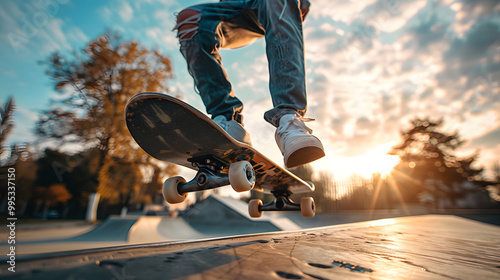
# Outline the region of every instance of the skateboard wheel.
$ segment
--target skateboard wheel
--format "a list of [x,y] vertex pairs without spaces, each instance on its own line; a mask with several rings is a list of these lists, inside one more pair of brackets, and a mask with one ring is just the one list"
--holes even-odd
[[255,174],[252,165],[247,161],[240,161],[231,164],[228,173],[229,177],[229,181],[233,189],[237,192],[242,192],[251,190],[254,186],[255,182]]
[[311,197],[303,197],[301,200],[300,206],[301,212],[303,217],[314,217],[315,215],[315,208],[314,199]]
[[254,200],[250,200],[248,207],[250,217],[254,218],[258,218],[262,216],[262,211],[259,210],[259,207],[263,205],[262,201],[259,199],[252,199]]
[[185,201],[187,197],[187,193],[181,195],[178,191],[178,185],[186,183],[186,181],[183,177],[179,176],[178,176],[167,179],[164,183],[162,189],[162,193],[165,201],[171,204],[175,204],[184,202]]

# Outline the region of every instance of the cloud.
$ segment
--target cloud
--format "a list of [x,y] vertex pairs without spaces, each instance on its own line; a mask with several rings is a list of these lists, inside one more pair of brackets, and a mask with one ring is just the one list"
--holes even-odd
[[161,26],[165,27],[169,30],[168,31],[172,30],[175,25],[176,19],[176,18],[172,12],[168,10],[159,10],[154,13],[154,18],[159,22]]
[[362,0],[356,1],[354,0],[342,1],[320,0],[316,0],[312,2],[311,10],[308,16],[316,19],[321,18],[330,18],[335,21],[340,21],[345,22],[349,24],[355,19],[359,17],[364,8],[376,2],[376,0]]
[[171,31],[164,28],[156,27],[152,27],[154,28],[150,28],[146,29],[145,34],[151,39],[153,43],[160,46],[165,49],[169,51],[177,50],[178,48],[178,41],[176,37]]
[[63,50],[68,50],[72,48],[67,39],[67,33],[63,30],[64,26],[63,20],[56,18],[52,19],[47,25],[47,29],[41,30],[40,35],[42,40],[45,44],[42,49],[47,53]]
[[498,142],[500,138],[500,127],[483,136],[475,139],[471,142],[472,146],[483,146],[487,148],[493,148],[498,147]]
[[134,15],[134,11],[130,5],[126,2],[123,2],[121,7],[119,8],[118,13],[118,14],[123,21],[126,22],[130,21],[133,17]]
[[[308,91],[311,114],[315,115],[321,125],[317,133],[329,149],[335,151],[338,156],[355,156],[366,152],[375,145],[399,139],[399,129],[415,117],[443,117],[448,128],[454,128],[466,139],[473,140],[497,128],[500,115],[500,79],[499,29],[500,21],[494,19],[500,9],[495,1],[470,1],[454,7],[459,1],[368,1],[355,3],[348,1],[326,3],[319,0],[322,5],[314,5],[311,11],[312,23],[306,23],[304,28],[308,76]],[[456,31],[457,11],[462,11],[461,21],[470,25],[461,35]],[[313,12],[319,6],[321,11]],[[352,11],[344,11],[348,6]]]
[[68,28],[70,30],[66,33],[67,35],[67,39],[73,46],[76,44],[86,43],[90,41],[90,40],[84,32],[79,28],[75,26],[72,26]]
[[[0,33],[4,39],[5,37],[15,53],[22,52],[33,52],[34,54],[44,56],[53,51],[68,50],[72,47],[67,38],[81,39],[83,34],[80,29],[74,26],[68,25],[58,16],[61,8],[59,6],[49,9],[40,5],[40,3],[16,2],[7,2],[0,12],[0,18],[1,22]],[[79,36],[78,38],[71,36]]]
[[[245,65],[244,62],[240,61],[234,62],[230,67],[233,73],[237,75],[237,79],[240,82],[235,86],[240,89],[245,88],[251,88],[255,90],[252,90],[252,99],[263,99],[261,97],[269,82],[269,75],[267,59],[265,54],[262,54],[254,58],[253,62],[249,65]],[[258,73],[258,75],[253,75],[249,73]],[[265,96],[266,98],[269,96]]]
[[97,11],[97,12],[105,22],[111,21],[110,20],[110,19],[113,15],[113,14],[110,7],[100,7]]
[[387,33],[394,32],[404,27],[408,22],[411,19],[426,6],[426,1],[418,0],[402,0],[396,1],[380,0],[364,8],[359,17],[364,24],[372,27],[379,32],[385,32]]
[[33,134],[32,129],[21,124],[37,122],[38,118],[38,114],[37,111],[26,108],[21,107],[17,105],[14,114],[14,127],[12,133],[8,136],[9,143],[25,143],[30,142],[34,138]]
[[17,119],[17,121],[21,120],[22,121],[27,121],[25,120],[32,121],[37,121],[39,117],[38,112],[34,111],[21,107],[16,107],[15,112],[15,117],[13,118]]
[[169,10],[159,10],[154,13],[154,18],[157,23],[153,30],[149,29],[148,30],[150,37],[155,39],[157,43],[161,45],[170,51],[177,50],[178,48],[178,40],[176,37],[176,32],[171,31],[175,25],[175,17],[173,13]]

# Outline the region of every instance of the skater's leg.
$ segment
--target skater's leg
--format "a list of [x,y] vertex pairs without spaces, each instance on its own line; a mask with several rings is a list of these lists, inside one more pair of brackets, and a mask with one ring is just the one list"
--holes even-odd
[[303,117],[307,107],[305,77],[304,54],[302,27],[302,14],[297,0],[254,0],[253,3],[258,12],[259,21],[265,30],[266,50],[269,65],[270,81],[270,90],[274,107],[273,109],[265,113],[265,119],[277,128],[275,136],[277,143],[284,157],[285,167],[296,167],[318,159],[325,155],[323,147],[320,140],[311,134],[312,130],[305,125]]
[[266,52],[269,66],[270,82],[270,90],[274,108],[265,114],[265,119],[275,126],[279,126],[279,121],[281,117],[287,114],[296,113],[303,117],[307,107],[305,78],[304,51],[302,25],[302,14],[297,0],[276,0],[272,1],[264,0],[253,0],[253,6],[257,11],[259,21],[265,30],[266,48]]
[[193,76],[196,86],[209,114],[211,114],[214,121],[234,138],[244,143],[251,144],[250,136],[242,126],[242,116],[243,104],[234,95],[232,88],[222,64],[221,58],[218,49],[223,48],[231,48],[240,47],[250,43],[256,39],[264,36],[264,31],[258,22],[255,12],[248,9],[248,3],[239,1],[230,1],[216,4],[205,4],[191,7],[178,14],[176,28],[181,45],[181,51],[187,61],[189,73]]
[[241,113],[243,109],[243,104],[234,94],[231,84],[223,67],[219,49],[226,48],[239,47],[248,44],[257,38],[263,36],[262,27],[248,15],[249,11],[247,2],[242,1],[229,1],[217,3],[197,5],[188,8],[179,13],[176,28],[181,46],[181,51],[187,62],[189,72],[193,77],[196,86],[209,114],[213,117],[223,115],[229,120],[235,120],[241,123]]

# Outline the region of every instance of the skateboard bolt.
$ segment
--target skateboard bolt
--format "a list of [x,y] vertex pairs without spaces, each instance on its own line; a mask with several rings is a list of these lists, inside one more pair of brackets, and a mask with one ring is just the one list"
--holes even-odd
[[253,175],[251,171],[252,170],[248,170],[247,169],[246,174],[247,179],[252,179]]
[[198,178],[197,183],[198,181],[198,185],[202,186],[207,182],[207,178],[205,174],[201,174]]

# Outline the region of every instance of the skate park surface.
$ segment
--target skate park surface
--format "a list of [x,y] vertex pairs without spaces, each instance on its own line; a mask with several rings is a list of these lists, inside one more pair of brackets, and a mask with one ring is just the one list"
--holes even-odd
[[277,232],[181,242],[165,242],[99,250],[86,250],[58,256],[47,254],[17,260],[15,274],[8,271],[4,260],[0,266],[2,278],[9,279],[340,279],[498,279],[500,272],[500,227],[482,223],[459,217],[442,215],[425,215],[364,222],[294,231]]
[[[16,255],[26,255],[84,249],[157,242],[202,239],[225,236],[232,236],[265,232],[298,230],[302,228],[287,218],[277,217],[265,214],[260,219],[253,219],[248,216],[247,204],[240,200],[219,196],[211,196],[195,206],[181,217],[175,218],[160,216],[129,216],[123,217],[113,216],[96,226],[77,226],[66,228],[56,228],[24,230],[16,232]],[[6,241],[1,241],[0,248],[5,251],[9,246]],[[5,230],[2,235],[9,235]]]
[[[385,279],[500,279],[500,227],[450,215],[428,215],[388,218],[364,222],[309,228],[304,227],[322,224],[323,216],[313,222],[288,215],[268,215],[261,220],[248,219],[242,203],[216,197],[207,200],[206,205],[188,211],[185,218],[143,217],[111,218],[94,228],[87,229],[70,238],[61,233],[58,239],[28,240],[17,245],[16,273],[9,272],[5,257],[1,260],[0,274],[3,279],[184,279],[353,279],[363,278]],[[215,222],[206,219],[212,215],[219,215],[219,220]],[[56,250],[57,244],[65,250]]]

